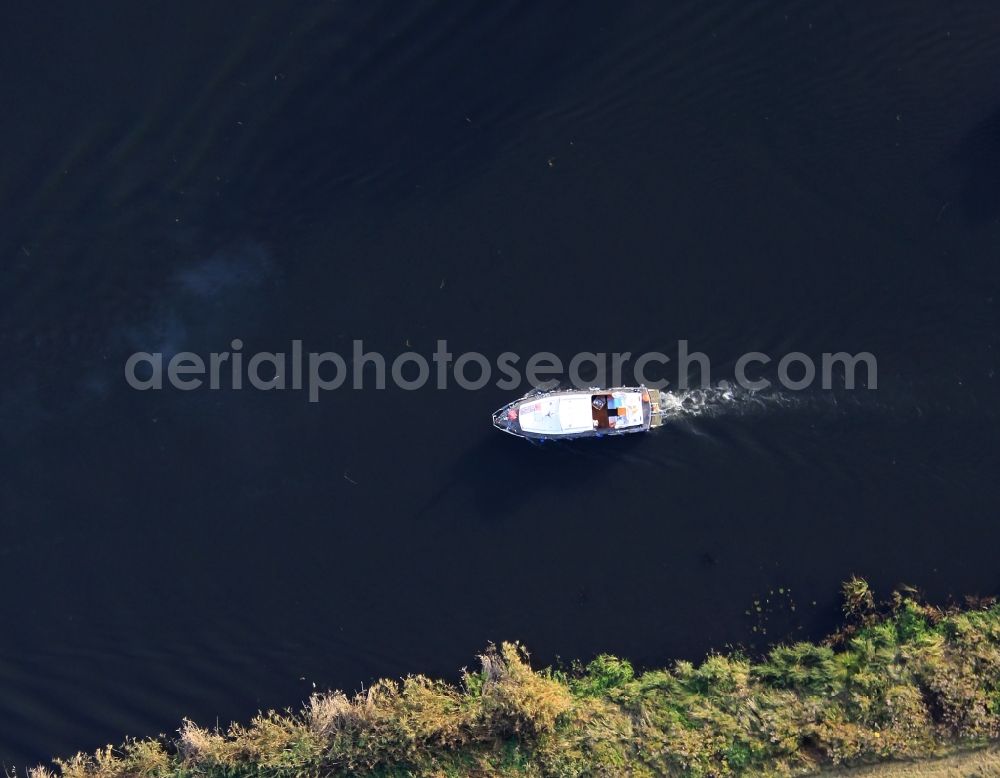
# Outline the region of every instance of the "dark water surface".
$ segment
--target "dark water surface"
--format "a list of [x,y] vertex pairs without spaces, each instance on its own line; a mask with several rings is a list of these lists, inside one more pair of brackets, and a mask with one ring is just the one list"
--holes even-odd
[[[355,689],[377,677],[419,671],[450,678],[491,640],[522,639],[540,664],[610,650],[649,666],[738,643],[761,650],[769,640],[821,635],[836,619],[838,583],[851,573],[866,575],[880,592],[906,581],[937,599],[1000,590],[997,377],[1000,343],[1000,18],[993,3],[844,5],[752,4],[390,3],[342,2],[305,8],[62,4],[8,9],[1,40],[0,229],[0,438],[3,448],[0,512],[0,759],[9,766],[175,728],[185,714],[204,724],[247,718],[259,708],[295,705],[317,685]],[[310,405],[301,392],[132,392],[121,369],[131,351],[222,351],[237,336],[246,350],[347,349],[353,337],[390,356],[446,337],[453,352],[667,351],[682,337],[710,356],[721,380],[744,351],[873,351],[880,367],[877,391],[688,396],[686,413],[655,435],[589,444],[532,447],[491,430],[488,416],[511,392],[339,390]]]

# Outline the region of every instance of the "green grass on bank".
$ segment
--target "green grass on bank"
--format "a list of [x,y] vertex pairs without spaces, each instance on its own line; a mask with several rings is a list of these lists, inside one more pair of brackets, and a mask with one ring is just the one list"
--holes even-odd
[[367,775],[392,776],[793,775],[832,765],[925,756],[1000,738],[1000,606],[989,605],[945,612],[901,593],[877,609],[865,582],[855,579],[845,584],[846,628],[823,644],[799,643],[774,648],[763,661],[753,662],[738,654],[709,656],[700,666],[678,661],[671,668],[636,674],[628,661],[602,655],[585,668],[569,671],[533,670],[522,647],[509,643],[483,653],[478,671],[464,673],[458,686],[420,676],[378,683],[352,699],[339,692],[314,695],[302,711],[261,714],[248,725],[233,725],[224,732],[206,730],[186,720],[173,741],[139,740],[56,763],[66,778]]

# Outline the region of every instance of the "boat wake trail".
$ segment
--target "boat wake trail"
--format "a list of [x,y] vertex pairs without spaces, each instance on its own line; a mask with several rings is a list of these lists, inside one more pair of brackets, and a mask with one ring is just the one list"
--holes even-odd
[[837,401],[831,397],[822,399],[816,395],[783,391],[773,389],[753,390],[722,381],[715,386],[677,391],[663,391],[664,417],[666,421],[700,418],[711,418],[727,416],[746,416],[769,413],[781,410],[800,410],[815,409],[818,404],[835,405]]

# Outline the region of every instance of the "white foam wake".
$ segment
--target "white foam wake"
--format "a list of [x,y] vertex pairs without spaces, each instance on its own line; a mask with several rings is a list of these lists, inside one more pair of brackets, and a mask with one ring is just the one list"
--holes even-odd
[[800,393],[784,392],[771,388],[760,390],[747,389],[722,380],[717,386],[664,392],[666,415],[668,419],[727,416],[739,416],[798,408],[813,404],[816,398]]

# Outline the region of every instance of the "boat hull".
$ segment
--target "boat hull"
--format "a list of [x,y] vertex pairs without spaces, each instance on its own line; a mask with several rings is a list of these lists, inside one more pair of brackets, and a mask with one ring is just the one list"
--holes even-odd
[[498,429],[513,436],[534,440],[563,440],[617,436],[646,432],[662,423],[661,392],[641,386],[541,391],[534,391],[498,409],[493,415],[493,424]]

